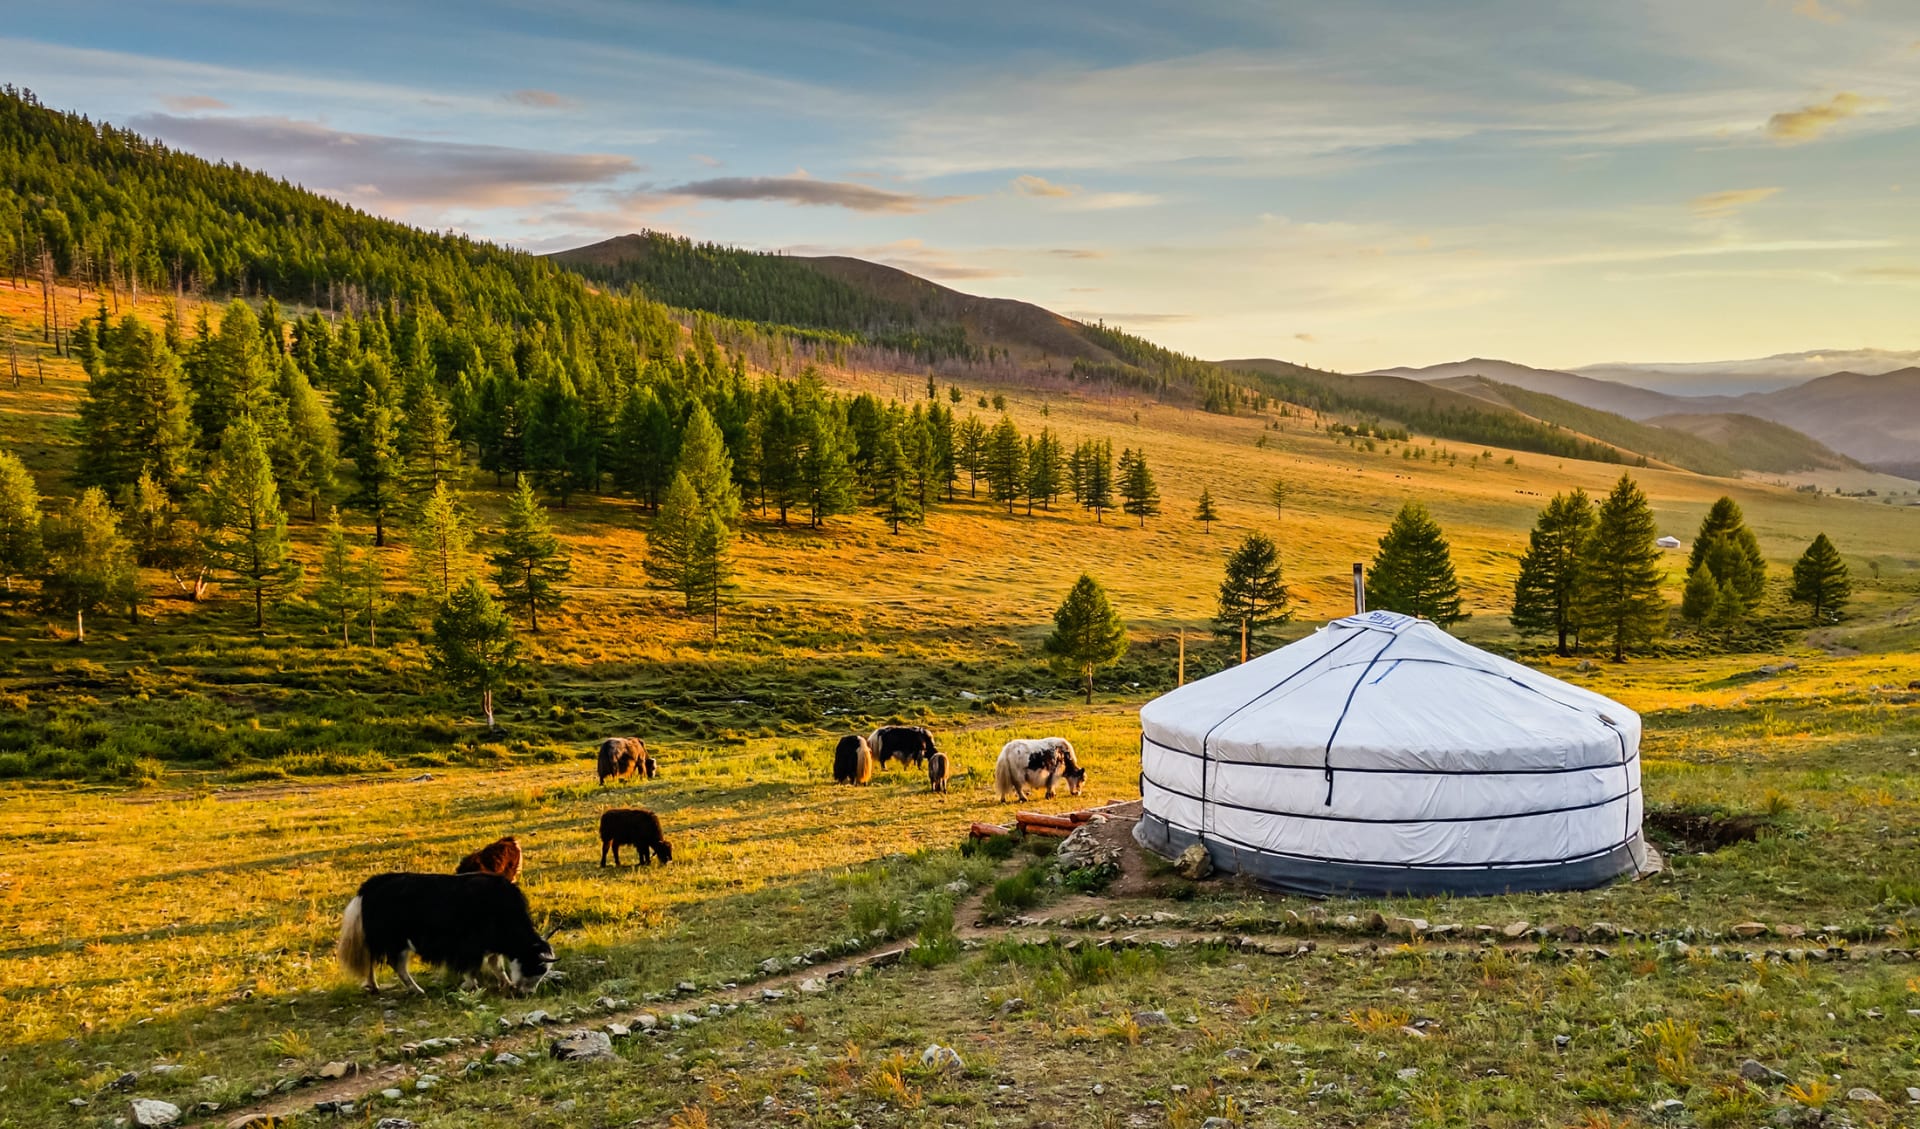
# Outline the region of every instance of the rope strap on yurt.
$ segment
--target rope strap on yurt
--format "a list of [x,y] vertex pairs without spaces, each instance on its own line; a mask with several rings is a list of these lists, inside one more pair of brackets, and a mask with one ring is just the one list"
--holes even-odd
[[1368,662],[1350,689],[1339,716],[1330,730],[1325,747],[1323,764],[1327,791],[1323,805],[1331,806],[1333,796],[1334,770],[1331,761],[1331,751],[1338,733],[1351,707],[1358,690],[1381,657],[1400,637],[1396,634],[1391,637]]
[[1269,695],[1281,689],[1297,677],[1323,663],[1347,645],[1364,636],[1365,630],[1360,628],[1312,661],[1304,664],[1258,695],[1229,712],[1208,728],[1201,742],[1202,777],[1199,801],[1201,808],[1200,819],[1201,827],[1195,832],[1204,841],[1206,833],[1206,816],[1208,805],[1209,768],[1211,761],[1209,746],[1212,735],[1222,725]]

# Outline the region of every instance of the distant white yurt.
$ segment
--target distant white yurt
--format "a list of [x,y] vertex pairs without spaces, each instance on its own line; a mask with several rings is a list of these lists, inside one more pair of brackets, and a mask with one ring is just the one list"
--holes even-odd
[[1675,549],[1680,547],[1682,543],[1678,538],[1671,535],[1667,535],[1656,539],[1655,543],[1659,548],[1666,549]]
[[1201,842],[1219,870],[1247,874],[1273,887],[1307,893],[1481,894],[1590,887],[1644,867],[1638,715],[1611,700],[1463,643],[1429,622],[1385,611],[1335,620],[1310,637],[1157,698],[1141,709],[1143,815],[1133,834],[1142,845],[1170,858]]

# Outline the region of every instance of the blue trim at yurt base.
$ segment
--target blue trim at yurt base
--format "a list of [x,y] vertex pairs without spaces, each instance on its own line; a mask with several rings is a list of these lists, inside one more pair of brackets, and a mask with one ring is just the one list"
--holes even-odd
[[[1465,867],[1364,864],[1281,854],[1235,844],[1209,834],[1204,843],[1216,869],[1226,873],[1239,873],[1278,891],[1316,896],[1363,895],[1388,896],[1489,895],[1583,889],[1601,885],[1639,869],[1644,850],[1638,831],[1628,840],[1596,854],[1576,859],[1530,864]],[[1175,858],[1201,839],[1194,831],[1174,826],[1161,817],[1145,811],[1132,832],[1138,844],[1167,858]]]

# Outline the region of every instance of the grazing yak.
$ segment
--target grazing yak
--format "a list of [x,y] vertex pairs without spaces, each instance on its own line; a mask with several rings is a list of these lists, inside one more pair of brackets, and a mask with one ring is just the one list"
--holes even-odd
[[918,765],[937,751],[931,733],[925,727],[892,725],[879,727],[866,739],[876,765],[884,767],[890,759]]
[[479,872],[499,875],[515,883],[522,867],[522,852],[514,836],[506,836],[465,856],[456,867],[456,875]]
[[1050,737],[1039,739],[1016,739],[1005,743],[996,764],[995,775],[996,792],[1002,801],[1014,797],[1025,802],[1028,790],[1044,788],[1045,797],[1052,798],[1057,783],[1065,781],[1071,795],[1079,795],[1086,773],[1077,763],[1072,745],[1063,738]]
[[392,967],[402,984],[416,993],[426,994],[408,971],[411,957],[442,966],[471,986],[482,968],[490,966],[510,992],[530,992],[546,977],[556,959],[551,944],[533,926],[526,898],[517,886],[498,874],[474,873],[451,875],[395,872],[376,875],[363,882],[345,910],[335,952],[342,968],[363,981],[368,992],[377,994],[376,968],[383,963]]
[[653,812],[643,809],[610,809],[602,813],[599,826],[602,849],[601,866],[606,866],[609,848],[616,867],[621,865],[619,852],[622,845],[637,848],[639,855],[637,865],[648,865],[651,855],[663,864],[670,862],[672,855],[671,846],[664,838],[659,820]]
[[950,776],[948,759],[945,753],[935,751],[926,758],[931,791],[938,793],[947,793]]
[[598,750],[597,767],[600,786],[604,786],[609,778],[623,779],[636,774],[650,780],[657,775],[657,763],[648,753],[643,741],[637,738],[610,737],[604,740]]
[[848,734],[840,739],[836,746],[833,764],[833,776],[836,783],[865,784],[872,780],[873,760],[867,739],[857,734]]

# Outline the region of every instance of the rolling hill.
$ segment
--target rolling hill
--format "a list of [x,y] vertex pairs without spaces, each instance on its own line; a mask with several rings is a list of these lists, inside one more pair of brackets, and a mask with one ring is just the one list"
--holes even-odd
[[1583,376],[1568,372],[1537,368],[1501,360],[1473,358],[1461,361],[1414,368],[1403,367],[1378,370],[1378,374],[1424,381],[1444,381],[1475,377],[1547,395],[1638,420],[1685,410],[1699,410],[1701,406],[1683,398],[1614,381]]

